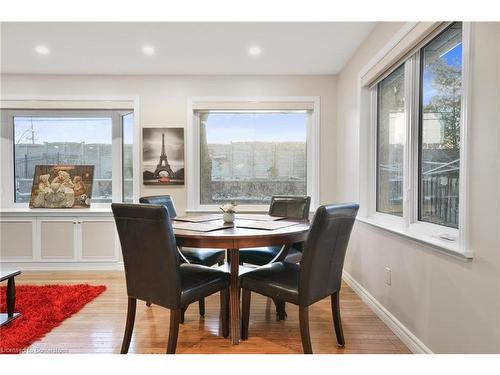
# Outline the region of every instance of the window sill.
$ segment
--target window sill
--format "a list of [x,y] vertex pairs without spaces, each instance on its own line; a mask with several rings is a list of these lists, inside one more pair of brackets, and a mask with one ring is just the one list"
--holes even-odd
[[14,207],[12,208],[4,208],[0,209],[0,217],[31,217],[35,216],[54,217],[71,217],[94,216],[112,216],[111,207],[102,207],[75,209],[50,209],[38,208],[32,209],[28,207]]
[[458,241],[449,241],[419,233],[415,233],[407,229],[397,226],[390,225],[375,218],[371,217],[357,217],[357,221],[361,222],[380,229],[384,230],[427,246],[444,254],[449,255],[464,260],[471,260],[473,257],[473,252],[468,249],[464,250],[460,250]]

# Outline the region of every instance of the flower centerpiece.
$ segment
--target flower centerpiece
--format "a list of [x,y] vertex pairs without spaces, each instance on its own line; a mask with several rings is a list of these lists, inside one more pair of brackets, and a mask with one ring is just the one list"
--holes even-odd
[[231,202],[220,206],[220,208],[223,212],[223,219],[225,223],[234,223],[235,218],[235,214],[237,210],[237,206],[235,202]]

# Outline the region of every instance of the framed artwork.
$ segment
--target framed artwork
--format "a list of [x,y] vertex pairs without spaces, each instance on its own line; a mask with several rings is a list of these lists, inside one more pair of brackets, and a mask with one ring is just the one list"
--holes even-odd
[[33,180],[32,190],[29,204],[30,208],[89,208],[91,200],[94,169],[94,165],[36,165]]
[[184,142],[184,128],[178,127],[173,128],[143,128],[142,140],[143,142],[143,158],[142,162],[143,182],[144,185],[184,185],[185,175]]

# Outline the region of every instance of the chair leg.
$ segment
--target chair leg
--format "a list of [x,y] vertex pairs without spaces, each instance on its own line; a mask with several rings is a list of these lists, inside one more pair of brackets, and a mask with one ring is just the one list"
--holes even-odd
[[285,308],[285,302],[280,300],[274,299],[273,300],[276,307],[276,311],[278,319],[279,320],[285,320],[287,316],[287,314]]
[[249,320],[251,300],[251,291],[247,289],[242,289],[242,311],[241,334],[241,339],[243,340],[247,340],[248,338],[249,324]]
[[122,345],[120,353],[123,354],[127,354],[128,352],[131,339],[133,331],[136,311],[136,299],[129,297],[128,300],[128,304],[126,324]]
[[340,307],[340,292],[338,291],[331,295],[331,303],[334,326],[338,344],[340,347],[344,347],[345,343],[342,326],[341,320]]
[[186,311],[188,306],[187,306],[180,308],[181,313],[180,318],[180,323],[183,324],[184,324],[185,318],[185,311]]
[[300,330],[302,343],[304,354],[312,354],[312,347],[310,337],[309,325],[308,312],[308,306],[299,306],[299,312]]
[[199,305],[199,312],[200,316],[204,316],[205,314],[205,299],[203,298],[198,301]]
[[226,288],[220,291],[220,302],[221,320],[222,336],[226,339],[229,335],[229,292],[228,288]]
[[14,313],[16,296],[15,283],[14,277],[10,277],[7,281],[6,299],[7,315],[9,317],[13,317]]
[[146,301],[146,306],[149,307],[150,307],[152,303],[150,301]]
[[181,318],[181,309],[171,309],[170,312],[170,321],[169,334],[167,348],[167,354],[175,354],[178,336],[180,320]]

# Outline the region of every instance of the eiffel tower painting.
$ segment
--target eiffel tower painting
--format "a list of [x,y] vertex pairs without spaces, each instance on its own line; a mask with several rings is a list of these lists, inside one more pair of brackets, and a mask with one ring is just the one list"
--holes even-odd
[[164,172],[168,173],[168,177],[170,178],[174,178],[174,173],[171,168],[168,162],[167,156],[165,150],[165,135],[166,134],[162,133],[162,149],[160,157],[159,162],[154,173],[154,177],[156,178],[160,178],[160,172]]
[[[184,128],[143,128],[143,183],[146,185],[184,185]],[[159,141],[161,138],[161,145]]]

